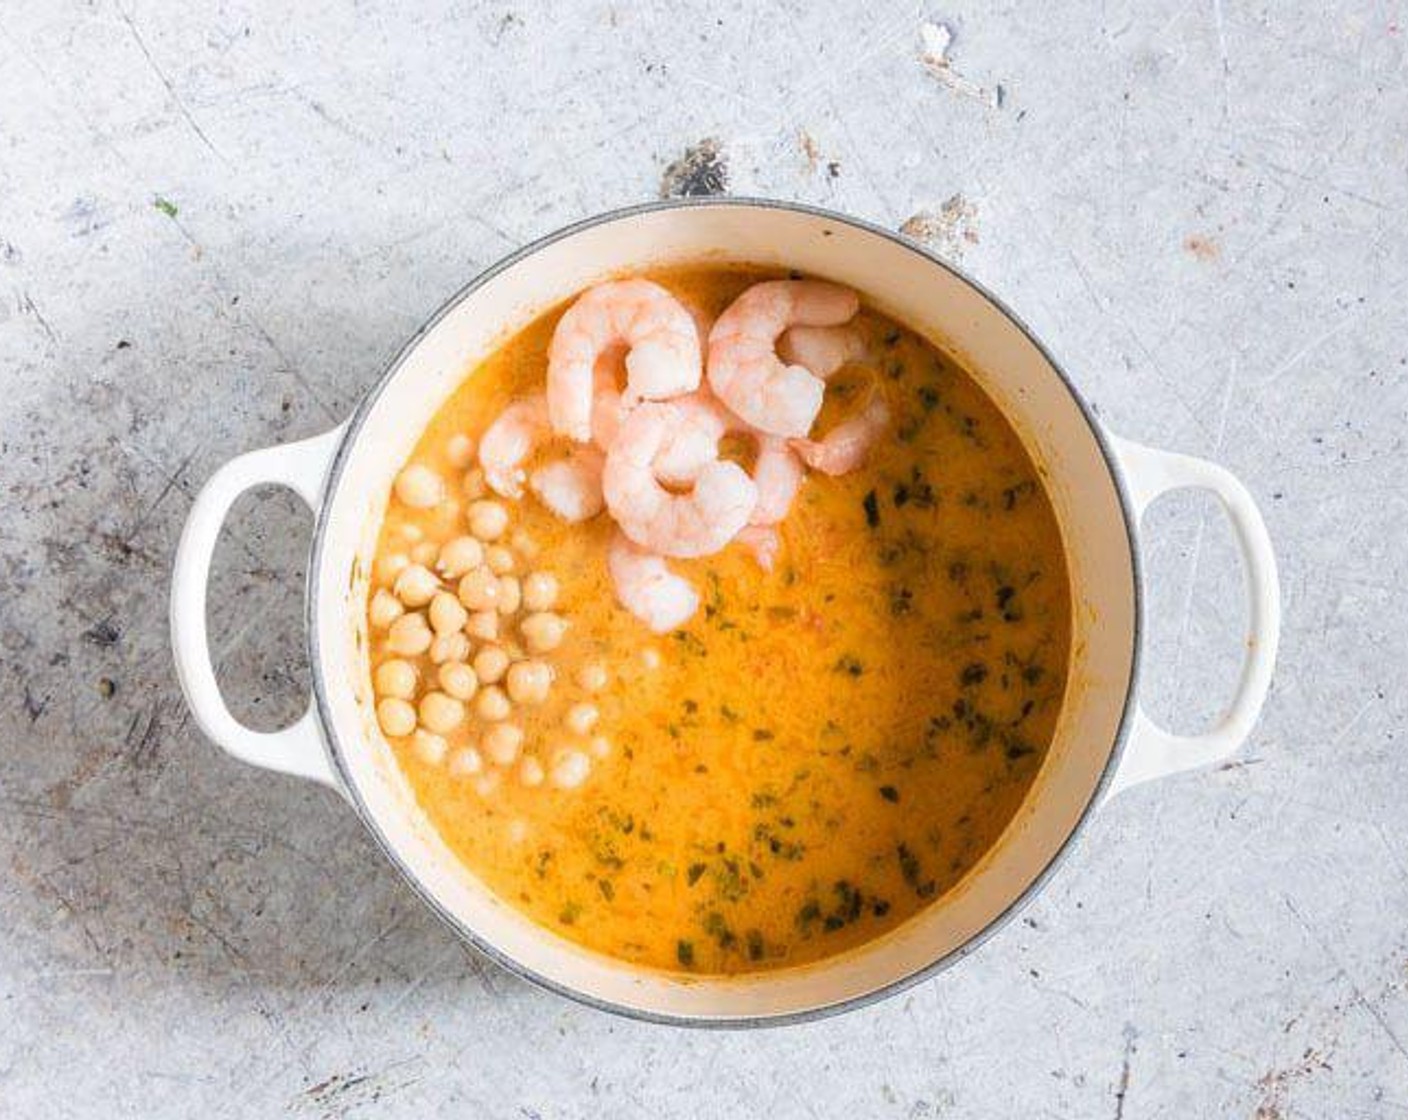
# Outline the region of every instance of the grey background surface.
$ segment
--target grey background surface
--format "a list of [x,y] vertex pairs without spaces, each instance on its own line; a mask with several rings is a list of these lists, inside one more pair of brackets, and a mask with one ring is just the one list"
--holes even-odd
[[[992,5],[979,3],[449,4],[7,0],[0,20],[0,1112],[8,1116],[770,1116],[1379,1117],[1408,1114],[1408,771],[1404,767],[1408,363],[1408,10],[1393,3]],[[1246,480],[1266,510],[1283,564],[1284,649],[1267,714],[1237,764],[1133,791],[1106,808],[1040,900],[964,965],[885,1004],[818,1025],[749,1034],[690,1033],[624,1022],[537,992],[466,951],[415,902],[332,794],[228,761],[191,726],[172,675],[165,620],[169,560],[193,493],[218,464],[244,450],[319,432],[344,417],[390,353],[454,288],[506,252],[569,221],[658,194],[668,164],[707,137],[719,140],[732,190],[808,200],[916,231],[1013,304],[1119,433],[1219,459]],[[1212,716],[1231,689],[1243,609],[1231,538],[1210,500],[1180,497],[1157,506],[1147,524],[1152,617],[1146,702],[1161,719],[1191,730]],[[302,709],[306,687],[298,617],[308,518],[287,493],[246,498],[221,547],[209,610],[222,678],[242,716],[271,728]],[[947,69],[920,60],[923,21],[953,29]]]

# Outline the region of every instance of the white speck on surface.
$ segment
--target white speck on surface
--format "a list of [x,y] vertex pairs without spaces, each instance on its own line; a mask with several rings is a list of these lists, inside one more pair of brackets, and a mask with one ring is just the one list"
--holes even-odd
[[925,21],[920,27],[921,48],[920,60],[927,73],[954,93],[996,107],[1000,107],[1000,88],[989,91],[979,84],[969,79],[955,69],[949,57],[949,50],[955,37],[948,24]]

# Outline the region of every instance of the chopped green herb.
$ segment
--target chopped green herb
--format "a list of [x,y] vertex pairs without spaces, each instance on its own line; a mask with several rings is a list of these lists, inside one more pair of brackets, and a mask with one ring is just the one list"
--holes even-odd
[[686,875],[687,883],[692,888],[704,874],[708,867],[703,863],[693,863],[688,867]]
[[678,940],[676,950],[677,959],[680,965],[686,968],[693,967],[695,959],[693,942],[686,940]]
[[176,204],[161,196],[157,196],[153,202],[153,206],[168,217],[173,219],[177,217],[179,210]]
[[729,928],[723,916],[716,911],[711,911],[704,919],[704,926],[705,932],[715,939],[721,949],[728,950],[736,943],[737,938]]
[[880,523],[879,506],[876,491],[872,489],[865,496],[862,502],[868,526],[873,529],[878,527]]
[[697,635],[685,630],[675,630],[673,636],[687,651],[697,656],[703,657],[707,656],[707,648],[704,643]]
[[775,733],[769,729],[761,728],[753,729],[752,735],[753,741],[770,741],[775,739]]
[[936,881],[923,879],[921,863],[905,843],[900,843],[896,850],[902,876],[907,884],[919,897],[924,898],[932,896],[936,889]]
[[575,902],[567,902],[559,914],[558,918],[560,923],[566,925],[573,925],[580,916],[582,912],[582,906]]
[[839,658],[833,666],[833,671],[846,673],[853,677],[858,677],[863,674],[864,668],[861,662],[853,655],[847,654]]
[[887,801],[893,803],[897,803],[899,799],[899,793],[896,787],[889,785],[879,787],[879,794]]
[[960,674],[960,684],[965,687],[974,686],[980,684],[987,679],[989,672],[987,666],[980,662],[974,662],[965,666]]

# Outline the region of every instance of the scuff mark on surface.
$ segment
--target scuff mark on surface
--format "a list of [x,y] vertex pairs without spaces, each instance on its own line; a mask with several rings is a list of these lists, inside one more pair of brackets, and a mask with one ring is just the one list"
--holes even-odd
[[826,158],[819,145],[807,130],[801,129],[798,135],[798,143],[806,162],[806,175],[815,175],[819,169],[824,169],[827,176],[833,179],[839,177],[841,166],[840,161]]
[[1284,1120],[1287,1094],[1292,1084],[1310,1076],[1317,1071],[1332,1069],[1325,1055],[1313,1047],[1308,1047],[1298,1062],[1286,1068],[1269,1071],[1255,1083],[1261,1095],[1253,1120]]
[[1005,98],[1005,91],[1001,85],[991,91],[963,75],[953,67],[948,51],[954,40],[954,33],[946,23],[923,22],[920,27],[921,45],[919,59],[927,73],[945,87],[957,95],[975,100],[994,108],[1001,108]]
[[19,301],[19,311],[31,315],[38,323],[45,334],[53,344],[58,345],[59,341],[58,335],[33,300],[28,292],[22,292]]
[[728,161],[721,142],[715,138],[706,138],[687,148],[682,156],[668,165],[662,175],[659,192],[660,198],[708,197],[728,193],[730,179]]
[[1124,1044],[1120,1076],[1115,1095],[1116,1106],[1113,1120],[1123,1120],[1127,1095],[1130,1086],[1131,1072],[1131,1057],[1135,1050],[1137,1032],[1132,1024],[1127,1024],[1123,1032]]
[[84,640],[101,648],[108,648],[117,644],[121,636],[121,631],[110,618],[104,618],[83,632],[82,636]]
[[[356,1110],[379,1104],[388,1096],[405,1090],[417,1084],[422,1078],[423,1059],[413,1058],[395,1062],[375,1073],[352,1071],[334,1074],[302,1092],[292,1106],[299,1111],[316,1111],[327,1120],[336,1120]],[[405,1067],[416,1067],[414,1074]]]
[[912,215],[899,228],[901,234],[929,247],[944,256],[954,260],[962,260],[966,247],[980,242],[977,221],[978,211],[976,205],[967,200],[962,193],[956,193],[944,202],[937,211],[921,210]]
[[1190,234],[1185,240],[1183,244],[1184,249],[1201,262],[1210,263],[1220,259],[1222,251],[1220,244],[1217,240],[1209,235],[1197,234]]
[[162,726],[162,702],[156,701],[148,710],[144,721],[142,712],[138,712],[131,721],[126,737],[126,745],[131,764],[136,769],[140,770],[148,768],[156,761]]

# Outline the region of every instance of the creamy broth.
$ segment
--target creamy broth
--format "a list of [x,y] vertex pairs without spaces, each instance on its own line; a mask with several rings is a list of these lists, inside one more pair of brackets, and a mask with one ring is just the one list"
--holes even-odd
[[[545,702],[512,712],[524,735],[519,760],[500,769],[485,757],[475,774],[453,763],[488,727],[468,702],[468,715],[430,752],[412,734],[386,736],[421,806],[453,852],[492,890],[547,928],[600,953],[657,968],[698,973],[734,973],[810,962],[874,939],[943,897],[993,844],[1015,813],[1043,762],[1065,691],[1070,637],[1070,594],[1058,526],[1041,477],[1009,423],[960,365],[903,327],[864,307],[857,320],[872,356],[832,378],[818,432],[848,415],[860,393],[882,392],[894,426],[863,468],[842,477],[809,476],[780,529],[782,545],[774,570],[765,573],[743,547],[670,565],[699,589],[703,606],[681,630],[658,636],[617,605],[603,559],[612,528],[605,516],[574,526],[558,520],[531,498],[505,503],[510,525],[501,538],[521,587],[528,572],[551,572],[559,586],[554,610],[569,624],[559,646],[539,656],[554,676]],[[542,389],[548,344],[561,307],[525,328],[473,371],[433,418],[409,460],[447,480],[450,499],[426,510],[391,499],[379,541],[372,590],[392,587],[398,563],[466,532],[465,466],[452,458],[453,436],[478,437],[511,400]],[[652,274],[687,304],[713,318],[760,272],[711,268]],[[591,760],[580,785],[524,784],[524,756],[548,771],[566,746]],[[385,626],[371,626],[372,673],[391,658]],[[422,693],[440,669],[420,653],[407,657]],[[520,644],[519,614],[502,621],[502,642]]]

